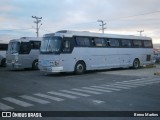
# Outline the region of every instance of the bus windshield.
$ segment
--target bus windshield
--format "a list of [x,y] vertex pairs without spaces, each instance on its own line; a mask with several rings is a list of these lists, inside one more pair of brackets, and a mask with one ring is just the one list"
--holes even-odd
[[8,46],[8,48],[7,52],[12,54],[20,52],[19,51],[20,47],[20,43],[18,42],[10,42]]
[[59,53],[60,51],[61,46],[61,42],[62,38],[60,37],[44,37],[41,43],[40,52],[43,53]]

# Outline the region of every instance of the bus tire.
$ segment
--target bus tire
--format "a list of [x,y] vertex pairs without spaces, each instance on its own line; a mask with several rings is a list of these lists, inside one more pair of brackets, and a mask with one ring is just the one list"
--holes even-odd
[[136,69],[140,68],[140,62],[138,58],[136,58],[133,62],[133,68]]
[[34,60],[32,64],[32,69],[37,70],[38,70],[38,60]]
[[82,61],[78,61],[75,66],[75,71],[74,69],[75,74],[79,74],[77,75],[83,74],[86,70],[86,66],[84,62]]
[[2,67],[6,67],[6,59],[4,59],[6,58],[2,59],[1,64]]

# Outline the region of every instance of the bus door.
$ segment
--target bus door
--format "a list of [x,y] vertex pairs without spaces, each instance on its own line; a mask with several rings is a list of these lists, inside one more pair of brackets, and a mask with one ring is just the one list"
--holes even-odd
[[75,58],[72,52],[73,50],[73,39],[68,37],[69,38],[66,37],[64,38],[63,39],[62,44],[62,48],[59,60],[60,60],[63,67],[64,71],[73,71],[74,62],[74,58]]

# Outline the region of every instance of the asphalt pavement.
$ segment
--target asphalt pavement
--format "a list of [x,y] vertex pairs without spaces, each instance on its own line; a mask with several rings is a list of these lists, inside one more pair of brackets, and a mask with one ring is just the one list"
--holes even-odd
[[[131,69],[114,69],[102,71],[90,71],[85,74],[81,75],[75,75],[71,73],[52,74],[46,75],[38,71],[28,70],[9,71],[5,68],[0,68],[0,110],[3,111],[160,111],[160,77],[153,74],[159,70],[159,65],[155,68],[143,68],[135,70]],[[88,115],[87,120],[94,119],[101,119],[98,117],[90,118]],[[122,118],[122,117],[118,119],[130,119],[126,117]],[[113,117],[107,118],[108,119],[117,119]],[[63,118],[56,118],[53,119],[65,119]],[[67,118],[75,120],[75,118]],[[150,119],[145,117],[144,119]],[[151,118],[159,120],[153,117]],[[76,118],[77,119],[83,119],[81,118]],[[131,120],[134,118],[130,118]]]

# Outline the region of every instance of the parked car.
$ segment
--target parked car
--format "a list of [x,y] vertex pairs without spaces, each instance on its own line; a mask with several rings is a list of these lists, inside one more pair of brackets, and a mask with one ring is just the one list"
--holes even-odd
[[154,59],[155,63],[159,63],[160,61],[160,53],[155,53],[154,55]]

